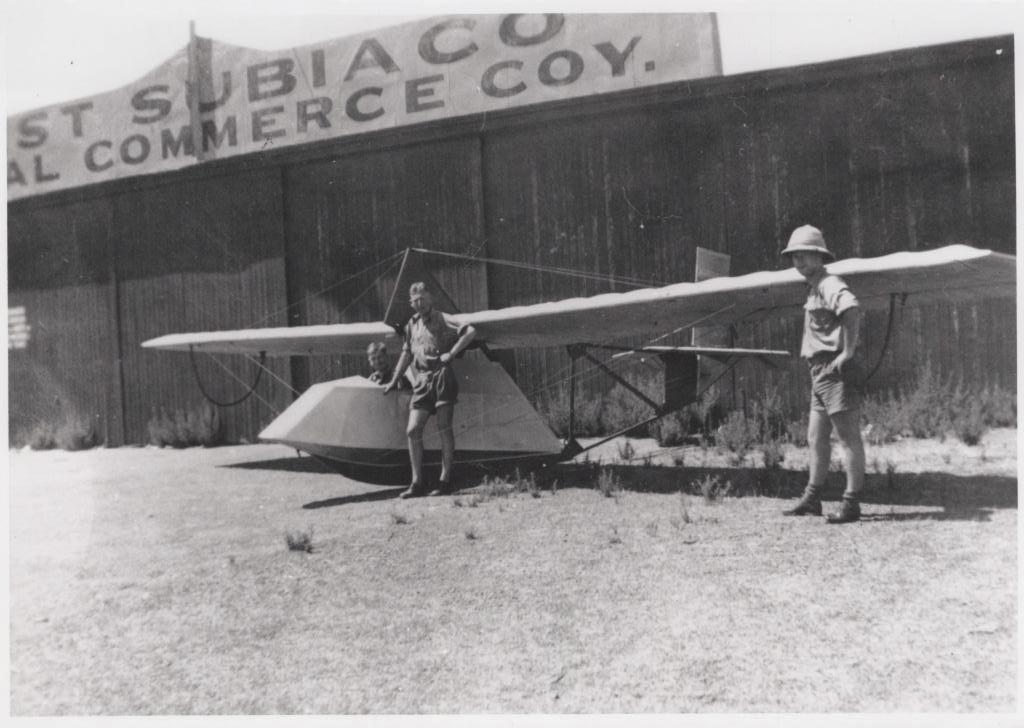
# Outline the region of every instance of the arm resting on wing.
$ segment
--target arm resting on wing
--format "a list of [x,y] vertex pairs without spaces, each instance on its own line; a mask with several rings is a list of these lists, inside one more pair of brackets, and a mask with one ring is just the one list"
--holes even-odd
[[475,328],[471,325],[466,325],[463,330],[461,336],[449,352],[443,353],[439,357],[442,364],[446,364],[459,355],[473,340],[476,334]]

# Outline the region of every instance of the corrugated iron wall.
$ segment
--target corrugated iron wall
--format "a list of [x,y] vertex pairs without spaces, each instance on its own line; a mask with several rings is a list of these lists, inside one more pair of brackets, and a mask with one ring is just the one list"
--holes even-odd
[[100,199],[55,208],[35,209],[8,216],[9,306],[23,306],[31,329],[27,347],[9,351],[9,405],[11,436],[16,440],[26,435],[37,426],[61,424],[67,417],[83,417],[95,420],[98,434],[110,441],[119,442],[123,432],[120,373],[117,364],[116,299],[113,251],[109,243],[113,226],[113,212],[110,200]]
[[[194,410],[204,403],[188,353],[141,349],[140,342],[171,332],[285,325],[286,305],[283,270],[283,234],[280,177],[275,169],[224,177],[200,179],[185,183],[122,193],[115,201],[119,313],[123,363],[125,419],[129,442],[145,441],[147,423],[160,408]],[[250,439],[289,402],[287,361],[271,358],[267,364],[274,376],[263,376],[254,394],[238,406],[224,411],[225,436],[230,440]],[[196,362],[200,378],[212,399],[230,401],[244,395],[259,369],[244,357],[198,355]]]
[[[289,322],[296,325],[382,320],[391,297],[404,249],[410,247],[472,255],[482,241],[482,221],[479,140],[470,138],[350,154],[288,168],[285,177],[285,203],[290,311]],[[482,264],[440,259],[433,262],[432,272],[461,310],[478,310],[488,305],[487,283]],[[366,371],[365,356],[296,357],[292,363],[298,388],[321,381]],[[407,302],[407,292],[400,291],[398,301]]]
[[[380,319],[391,296],[400,251],[409,246],[578,271],[583,277],[437,258],[431,270],[465,311],[629,288],[624,279],[653,284],[692,279],[696,245],[732,255],[733,274],[782,267],[778,254],[792,228],[809,221],[822,227],[839,258],[962,242],[1015,253],[1014,85],[1012,39],[1002,38],[809,67],[708,80],[396,131],[197,170],[9,204],[10,304],[26,306],[33,336],[27,349],[11,351],[11,423],[18,428],[72,407],[98,417],[110,443],[144,441],[152,408],[191,408],[202,402],[186,354],[142,351],[139,341],[173,331]],[[872,386],[880,391],[910,384],[926,361],[942,375],[1016,388],[1015,302],[898,308],[895,332]],[[365,370],[361,357],[315,357],[272,362],[273,374],[242,407],[223,411],[230,437],[250,438],[292,399],[289,388]],[[776,385],[795,411],[805,406],[805,374],[796,356],[781,374],[745,363],[726,384],[726,399],[734,406]],[[527,393],[537,402],[568,374],[564,350],[522,351],[504,359]],[[250,361],[207,357],[200,364],[201,378],[218,398],[240,395],[256,371]],[[736,344],[796,350],[801,332],[798,319],[736,325]],[[887,314],[870,313],[865,326],[865,360],[873,365],[880,355]]]
[[[9,411],[12,437],[44,419],[58,420],[72,411],[98,418],[105,441],[112,445],[147,442],[149,422],[158,411],[195,411],[204,403],[187,353],[146,351],[138,345],[145,340],[168,332],[278,325],[285,323],[281,197],[278,171],[271,170],[232,177],[191,180],[185,184],[150,185],[69,204],[42,205],[9,217],[10,304],[26,306],[32,335],[27,348],[10,352],[12,401]],[[290,403],[288,390],[265,375],[254,395],[238,407],[223,411],[224,433],[229,440],[252,439],[267,419]],[[255,365],[241,357],[201,357],[196,360],[199,373],[212,398],[226,401],[242,395],[256,374]],[[270,362],[271,370],[287,384],[287,362]]]

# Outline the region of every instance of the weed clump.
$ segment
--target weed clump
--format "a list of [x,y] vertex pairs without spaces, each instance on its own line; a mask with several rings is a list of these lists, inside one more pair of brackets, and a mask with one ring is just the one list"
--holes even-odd
[[33,450],[39,451],[57,449],[57,427],[53,423],[45,422],[40,422],[33,426],[21,439]]
[[65,416],[62,422],[38,422],[25,433],[13,439],[27,445],[33,450],[44,450],[61,449],[69,451],[77,451],[89,449],[99,446],[102,442],[95,419],[76,413],[72,413]]
[[162,407],[158,412],[154,411],[147,425],[150,444],[160,447],[182,448],[196,446],[210,447],[223,443],[222,423],[218,411],[210,403],[205,403],[197,409],[186,411],[176,409],[172,416]]
[[606,497],[613,497],[617,498],[622,489],[622,485],[620,479],[614,471],[608,468],[602,468],[598,476],[597,481],[598,490]]
[[718,476],[707,474],[703,479],[695,481],[692,484],[695,490],[700,493],[707,504],[715,503],[730,493],[732,488],[731,480],[723,482]]
[[288,550],[309,553],[313,553],[313,528],[311,527],[305,531],[292,531],[290,530],[285,533],[285,539]]

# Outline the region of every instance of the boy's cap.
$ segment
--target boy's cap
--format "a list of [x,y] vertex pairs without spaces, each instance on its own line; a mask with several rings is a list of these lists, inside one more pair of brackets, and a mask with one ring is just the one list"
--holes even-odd
[[791,235],[787,246],[780,254],[785,255],[800,252],[817,252],[834,261],[835,255],[827,249],[822,232],[816,227],[809,225],[805,225],[795,229]]

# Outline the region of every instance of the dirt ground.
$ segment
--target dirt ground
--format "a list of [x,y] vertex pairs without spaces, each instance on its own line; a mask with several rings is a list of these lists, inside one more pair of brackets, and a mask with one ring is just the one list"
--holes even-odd
[[[258,445],[177,451],[141,447],[79,452],[11,452],[11,707],[13,715],[572,713],[1014,711],[1017,704],[1017,433],[1000,429],[974,449],[952,442],[910,441],[868,450],[869,475],[862,523],[836,528],[817,518],[784,518],[779,513],[800,490],[806,453],[792,448],[778,473],[733,466],[727,455],[697,448],[663,452],[649,442],[610,443],[588,460],[541,477],[539,492],[510,494],[478,487],[450,497],[399,501],[398,490],[349,481],[282,446]],[[714,502],[688,493],[709,473],[735,486]],[[313,553],[287,550],[287,531],[312,534]],[[602,473],[623,486],[604,495],[593,480]],[[843,474],[834,472],[828,498],[838,498]]]

